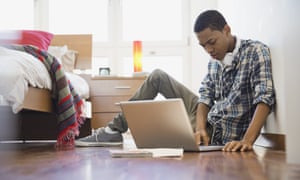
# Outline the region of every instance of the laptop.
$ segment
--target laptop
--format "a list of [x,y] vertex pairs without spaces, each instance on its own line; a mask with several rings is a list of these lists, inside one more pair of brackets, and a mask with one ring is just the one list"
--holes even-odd
[[222,150],[223,146],[199,146],[196,142],[193,130],[191,125],[182,99],[177,99],[155,100],[124,101],[120,102],[121,109],[126,119],[137,148],[183,148],[184,151],[194,151],[198,152],[203,151],[213,151]]

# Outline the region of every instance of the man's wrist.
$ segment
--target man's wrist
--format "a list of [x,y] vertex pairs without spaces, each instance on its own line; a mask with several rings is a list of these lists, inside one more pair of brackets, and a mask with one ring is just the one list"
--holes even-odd
[[253,145],[255,141],[251,140],[250,138],[244,137],[241,141],[247,144],[249,144]]
[[196,128],[196,132],[200,132],[198,133],[202,132],[206,132],[206,129],[204,128],[199,129],[201,128],[197,129]]
[[206,129],[200,129],[195,132],[195,133],[200,135],[202,137],[207,137],[205,136],[209,137],[209,136]]

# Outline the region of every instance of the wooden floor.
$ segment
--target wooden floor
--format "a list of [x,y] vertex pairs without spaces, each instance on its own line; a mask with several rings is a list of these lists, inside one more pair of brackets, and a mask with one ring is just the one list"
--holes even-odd
[[[253,152],[235,152],[237,153],[226,152],[184,153],[183,158],[112,158],[109,153],[108,149],[118,149],[123,147],[107,148],[102,147],[76,148],[68,150],[55,150],[53,142],[22,143],[14,144],[0,143],[0,180],[15,180],[20,179],[25,180],[29,179],[58,180],[68,179],[73,180],[89,180],[93,179],[102,180],[111,180],[116,179],[125,180],[129,179],[144,180],[170,179],[175,180],[203,179],[208,180],[224,180],[228,179],[233,180],[237,179],[246,180],[264,180],[268,179],[283,180],[300,180],[300,165],[286,164],[286,156],[284,152],[267,150],[257,146]],[[124,144],[125,149],[132,146],[131,141],[127,139]]]

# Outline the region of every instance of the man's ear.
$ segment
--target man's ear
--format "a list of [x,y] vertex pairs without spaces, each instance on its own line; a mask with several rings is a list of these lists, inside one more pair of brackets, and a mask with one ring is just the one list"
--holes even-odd
[[231,30],[230,26],[226,24],[223,29],[223,32],[227,35],[231,34]]

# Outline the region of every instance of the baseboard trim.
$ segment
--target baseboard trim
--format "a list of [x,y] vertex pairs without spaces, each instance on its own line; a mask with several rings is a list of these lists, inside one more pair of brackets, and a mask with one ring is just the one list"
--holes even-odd
[[255,145],[264,147],[269,148],[275,150],[285,151],[285,135],[283,134],[265,133],[261,133],[261,134],[257,139],[255,143]]

